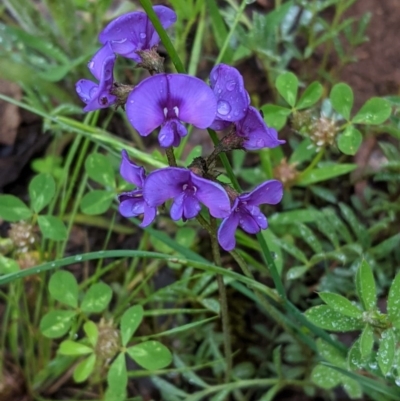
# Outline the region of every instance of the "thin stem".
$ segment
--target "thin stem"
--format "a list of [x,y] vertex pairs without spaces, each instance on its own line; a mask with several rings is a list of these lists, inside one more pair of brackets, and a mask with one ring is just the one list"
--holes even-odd
[[300,176],[304,176],[308,174],[309,172],[313,170],[315,166],[316,166],[323,156],[325,152],[325,147],[323,147],[317,154],[307,168],[301,172]]
[[174,152],[174,148],[172,146],[165,149],[165,150],[169,166],[176,167],[177,167],[177,164]]

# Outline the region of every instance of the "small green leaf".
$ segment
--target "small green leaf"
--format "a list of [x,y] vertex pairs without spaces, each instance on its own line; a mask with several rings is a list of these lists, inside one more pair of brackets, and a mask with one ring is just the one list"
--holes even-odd
[[345,316],[326,305],[322,305],[313,307],[304,313],[308,319],[317,326],[327,330],[338,332],[343,332],[357,330],[363,327],[363,322],[359,319],[351,317]]
[[362,318],[362,314],[363,312],[346,298],[338,294],[327,292],[322,292],[318,294],[323,301],[334,310],[346,316],[357,318]]
[[200,301],[203,306],[209,310],[217,314],[221,313],[220,312],[220,304],[218,300],[213,298],[204,298]]
[[381,370],[383,375],[386,376],[389,372],[392,367],[394,361],[396,346],[396,339],[394,329],[390,328],[382,332],[377,355],[378,364]]
[[295,74],[289,72],[285,72],[287,73],[282,74],[277,78],[276,83],[276,87],[281,96],[282,96],[291,107],[295,107],[294,106],[296,102],[298,87],[298,79]]
[[373,273],[371,268],[365,259],[363,259],[357,271],[356,276],[356,288],[358,296],[364,308],[364,310],[369,311],[376,309],[376,288]]
[[332,364],[339,367],[344,368],[346,367],[346,363],[344,358],[341,352],[332,345],[326,342],[321,339],[317,339],[317,348],[320,356],[325,359]]
[[85,355],[93,352],[93,349],[81,343],[69,340],[64,340],[60,345],[58,351],[60,354],[65,355],[76,356]]
[[0,217],[4,220],[9,222],[13,222],[21,220],[25,220],[29,219],[32,215],[32,211],[18,198],[12,195],[0,195]]
[[331,367],[321,365],[317,365],[313,370],[311,374],[311,379],[317,386],[328,390],[333,388],[341,384],[342,374],[334,369],[330,368]]
[[125,401],[126,397],[126,389],[128,381],[125,359],[125,353],[120,353],[111,365],[107,376],[108,390],[107,388],[105,400],[108,401]]
[[29,187],[29,192],[32,208],[36,213],[40,212],[50,203],[53,198],[55,194],[56,189],[56,185],[54,179],[50,174],[43,174],[36,175],[30,182]]
[[349,120],[350,116],[351,110],[353,106],[354,97],[353,92],[350,86],[344,83],[339,83],[334,85],[332,89],[330,94],[330,98],[332,105],[333,109],[347,120]]
[[352,125],[346,128],[345,131],[338,136],[338,146],[341,152],[348,155],[355,155],[359,148],[362,142],[362,136],[361,132]]
[[400,329],[400,273],[398,273],[393,281],[389,291],[389,294],[387,304],[387,309],[388,317],[390,321],[395,327]]
[[142,321],[143,317],[143,309],[141,305],[136,305],[131,307],[125,311],[121,318],[121,322],[120,326],[121,330],[122,346],[126,346],[129,341]]
[[115,176],[113,168],[110,161],[107,157],[102,154],[98,153],[91,153],[87,158],[85,162],[85,169],[89,177],[93,180],[107,187],[115,188]]
[[369,357],[372,351],[373,346],[374,342],[374,334],[373,330],[370,325],[366,325],[360,337],[360,352],[363,359],[365,359]]
[[386,121],[389,117],[391,113],[391,107],[390,103],[386,100],[378,97],[373,97],[366,102],[357,113],[352,120],[353,123],[365,124],[370,125],[376,125],[381,124]]
[[352,379],[351,378],[344,375],[341,376],[343,376],[342,381],[343,387],[344,389],[351,399],[360,399],[362,396],[362,389],[360,385],[356,380]]
[[112,290],[107,284],[99,282],[101,283],[96,283],[91,286],[86,293],[83,298],[81,306],[81,310],[86,313],[99,313],[106,309],[112,297]]
[[111,206],[112,202],[116,195],[112,192],[104,190],[92,190],[83,196],[80,203],[80,207],[83,213],[90,215],[96,215],[105,213]]
[[150,370],[156,370],[164,368],[170,364],[172,360],[172,355],[168,348],[161,343],[157,341],[151,340],[153,341],[147,341],[128,348],[127,352],[131,358],[144,368]]
[[93,354],[87,358],[80,362],[76,367],[73,373],[73,379],[78,383],[84,382],[90,376],[93,371],[95,364],[96,360],[96,356],[97,355]]
[[68,234],[65,226],[61,219],[57,217],[49,215],[44,216],[40,215],[38,218],[38,224],[44,238],[47,238],[56,241],[62,241],[66,239]]
[[97,325],[93,322],[89,320],[84,324],[83,329],[90,343],[93,347],[96,346],[98,338],[98,330]]
[[76,308],[78,304],[78,285],[76,280],[73,274],[67,271],[60,270],[56,272],[51,276],[48,287],[50,293],[53,298],[63,304]]
[[328,180],[348,173],[354,170],[358,166],[355,164],[333,164],[335,165],[323,166],[325,167],[316,168],[305,174],[300,174],[300,175],[296,182],[296,185],[303,186],[307,186],[319,182]]
[[20,270],[20,266],[19,265],[14,259],[8,258],[0,254],[0,274],[2,275],[16,272]]
[[310,84],[303,93],[300,98],[296,105],[296,109],[300,110],[301,109],[308,108],[315,104],[321,97],[323,92],[323,88],[321,84],[320,83],[315,81]]
[[277,129],[275,130],[280,130],[286,123],[287,117],[291,114],[291,110],[287,108],[271,104],[267,104],[260,108],[264,116],[264,120],[268,126]]
[[360,339],[357,339],[350,348],[348,352],[347,359],[347,368],[351,370],[355,371],[359,370],[363,368],[364,362],[361,352]]
[[307,138],[302,141],[301,141],[299,145],[294,148],[289,160],[290,164],[294,163],[298,163],[299,164],[305,161],[310,160],[315,154],[316,153],[315,148],[309,138]]
[[73,320],[72,319],[75,315],[75,311],[59,311],[55,310],[48,313],[43,316],[40,322],[40,330],[45,337],[52,338],[58,338],[62,336],[67,333],[71,326]]

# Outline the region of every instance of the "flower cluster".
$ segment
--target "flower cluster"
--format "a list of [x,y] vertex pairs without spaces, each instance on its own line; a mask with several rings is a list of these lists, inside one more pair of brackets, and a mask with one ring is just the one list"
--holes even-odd
[[[163,61],[155,51],[160,39],[146,14],[142,12],[133,12],[121,16],[109,24],[99,35],[99,40],[103,46],[87,65],[99,84],[83,79],[76,84],[77,93],[86,104],[84,111],[89,111],[110,106],[124,104],[129,122],[141,136],[147,136],[159,127],[158,138],[159,144],[170,154],[187,134],[186,123],[201,129],[209,128],[227,132],[213,152],[206,158],[198,158],[187,168],[178,167],[172,162],[169,167],[156,170],[146,175],[144,168],[137,165],[129,159],[127,152],[123,150],[120,172],[124,179],[135,186],[134,190],[119,195],[120,213],[126,217],[143,216],[142,227],[154,222],[159,206],[170,205],[169,212],[172,219],[185,221],[197,217],[203,204],[214,218],[223,219],[218,230],[218,240],[222,248],[229,251],[235,248],[235,231],[239,227],[252,235],[268,227],[267,219],[260,209],[261,204],[275,205],[281,200],[284,186],[277,180],[266,181],[248,193],[239,194],[231,187],[218,181],[218,173],[213,170],[217,154],[235,149],[253,150],[275,147],[285,142],[278,139],[277,131],[266,125],[259,111],[250,105],[250,97],[245,89],[242,76],[236,68],[223,64],[218,64],[211,70],[210,85],[195,77],[184,74],[164,73]],[[131,59],[150,72],[151,76],[145,79],[122,96],[117,89],[128,86],[114,82],[113,70],[117,54]],[[154,6],[154,10],[164,28],[171,26],[176,20],[176,13],[165,6]]]

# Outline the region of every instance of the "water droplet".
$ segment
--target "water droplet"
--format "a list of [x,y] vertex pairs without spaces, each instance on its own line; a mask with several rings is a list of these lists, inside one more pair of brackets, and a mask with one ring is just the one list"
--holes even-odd
[[217,106],[217,111],[220,115],[224,116],[228,114],[231,110],[231,107],[228,102],[221,100],[219,100]]
[[78,86],[77,85],[76,90],[78,94],[82,92],[82,90],[80,86]]
[[219,75],[218,72],[219,71],[215,71],[213,74],[213,79],[216,81],[217,80]]
[[81,261],[82,259],[82,255],[78,255],[76,256],[75,257],[76,262],[77,261]]
[[96,85],[95,87],[91,88],[91,89],[89,93],[89,97],[92,98],[97,94],[98,88]]
[[226,89],[229,91],[235,90],[234,89],[236,85],[236,82],[233,80],[231,80],[226,83]]
[[90,61],[88,64],[88,68],[91,69],[94,67],[94,61]]
[[397,377],[395,380],[395,384],[400,387],[400,377]]
[[370,369],[375,370],[377,367],[377,363],[375,362],[371,362],[367,365],[369,365]]
[[147,34],[143,32],[139,34],[140,38],[145,39],[147,35],[145,35]]

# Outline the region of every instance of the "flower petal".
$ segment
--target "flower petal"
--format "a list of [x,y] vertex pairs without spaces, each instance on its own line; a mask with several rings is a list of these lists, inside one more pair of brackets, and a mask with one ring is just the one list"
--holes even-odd
[[259,227],[263,230],[267,228],[268,227],[268,223],[267,219],[263,213],[261,212],[259,207],[257,206],[249,205],[248,203],[247,208],[247,209],[251,215],[252,215]]
[[169,199],[176,198],[179,194],[183,192],[183,186],[189,182],[190,176],[189,170],[181,168],[169,167],[157,170],[149,174],[144,183],[143,192],[144,198],[149,206],[159,206]]
[[175,197],[170,209],[170,215],[172,219],[172,220],[176,221],[180,220],[183,216],[183,205],[185,197],[185,193],[181,192],[177,197]]
[[221,185],[206,179],[202,178],[198,176],[191,172],[191,178],[193,185],[195,185],[197,189],[196,194],[197,199],[205,205],[209,210],[210,214],[214,217],[218,218],[222,218],[226,217],[230,214],[231,208],[230,201],[228,196],[226,192]]
[[216,118],[226,121],[238,121],[244,117],[250,102],[249,97],[244,87],[244,84],[242,76],[236,68],[223,64],[218,64],[212,69],[210,76],[210,84],[217,99],[217,111]]
[[93,76],[98,80],[102,80],[101,79],[103,68],[103,66],[107,59],[111,57],[115,57],[114,53],[109,43],[106,43],[103,47],[98,50],[88,64],[88,67]]
[[274,129],[267,126],[258,110],[250,106],[244,118],[236,123],[236,135],[246,138],[243,145],[246,150],[254,150],[261,149],[266,147],[273,148],[286,142],[277,138],[277,131]]
[[126,107],[127,117],[134,128],[138,131],[140,135],[145,136],[149,135],[152,131],[161,125],[165,119],[164,110],[167,105],[168,94],[167,89],[167,83],[166,74],[158,74],[144,80],[132,90],[127,99]]
[[216,101],[213,91],[203,81],[195,77],[184,74],[167,74],[169,95],[168,100],[168,109],[176,107],[177,116],[180,120],[194,125],[199,128],[208,128],[215,118],[216,110]]
[[219,119],[215,119],[212,124],[208,127],[216,131],[221,131],[228,127],[228,126],[232,124],[230,121],[224,121]]
[[254,190],[247,194],[243,194],[239,196],[241,202],[246,202],[251,205],[270,204],[274,205],[280,202],[282,198],[283,194],[283,186],[281,182],[277,180],[269,180],[257,186]]
[[183,207],[183,217],[186,219],[191,219],[197,216],[201,209],[201,206],[199,202],[195,196],[187,196],[184,198]]
[[156,216],[157,210],[157,208],[148,206],[146,202],[145,201],[144,208],[144,214],[142,223],[140,225],[141,227],[145,227],[152,223]]
[[144,168],[137,165],[130,160],[126,150],[122,150],[122,159],[120,167],[120,174],[124,180],[135,185],[139,188],[142,188],[145,178],[145,172]]
[[161,147],[179,146],[182,137],[187,136],[187,130],[183,124],[181,124],[179,120],[175,119],[168,119],[162,127],[159,133],[158,139]]
[[239,212],[239,225],[242,229],[248,233],[253,234],[260,232],[260,228],[253,216],[249,213]]
[[118,199],[120,203],[119,207],[119,211],[122,216],[127,217],[135,217],[143,213],[145,208],[145,202],[143,198],[142,191],[140,190],[134,190],[134,191],[123,193],[118,196]]
[[94,97],[98,90],[98,85],[92,81],[85,79],[80,79],[76,84],[76,91],[78,95],[85,104],[89,103],[92,97]]
[[[164,29],[168,28],[176,22],[177,18],[176,12],[167,7],[161,5],[157,5],[153,7],[153,8],[160,22]],[[153,47],[159,43],[160,39],[151,23],[151,27],[153,28],[153,32],[151,36],[149,34],[149,48]]]
[[224,250],[229,251],[234,250],[236,243],[235,236],[235,232],[238,226],[239,222],[239,218],[237,213],[233,212],[231,215],[223,220],[218,230],[218,241],[220,245]]

